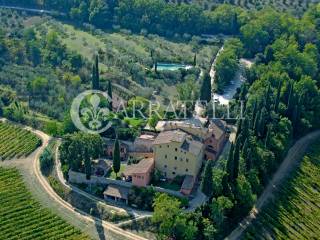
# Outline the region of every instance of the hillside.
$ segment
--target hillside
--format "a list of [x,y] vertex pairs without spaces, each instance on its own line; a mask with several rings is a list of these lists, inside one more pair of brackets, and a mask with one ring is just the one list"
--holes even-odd
[[0,240],[15,239],[28,239],[32,240],[41,239],[68,239],[87,240],[89,238],[57,216],[53,214],[48,210],[43,208],[38,202],[34,200],[30,193],[25,186],[19,173],[16,169],[8,169],[0,168],[0,233]]
[[311,5],[320,1],[316,0],[317,1],[309,0],[256,0],[258,1],[250,0],[221,0],[223,1],[217,0],[168,0],[173,3],[178,4],[182,2],[189,4],[195,4],[199,5],[204,9],[209,10],[214,8],[218,5],[223,4],[230,4],[248,9],[260,9],[267,6],[271,6],[278,10],[285,11],[289,11],[295,14],[301,14]]
[[320,221],[320,177],[319,173],[320,163],[320,139],[316,143],[311,146],[308,152],[304,157],[300,166],[282,186],[277,192],[274,200],[267,205],[265,209],[261,212],[256,220],[246,233],[243,239],[297,239],[317,239],[320,235],[318,224]]

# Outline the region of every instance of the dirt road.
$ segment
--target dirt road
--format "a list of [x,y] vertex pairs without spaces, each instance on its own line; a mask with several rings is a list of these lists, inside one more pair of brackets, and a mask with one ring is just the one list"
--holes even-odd
[[36,151],[26,158],[21,159],[17,159],[0,162],[0,166],[5,167],[15,167],[19,169],[22,174],[26,184],[37,200],[42,203],[43,206],[51,209],[56,214],[63,218],[71,224],[80,229],[91,237],[95,239],[118,240],[128,239],[129,240],[147,240],[144,238],[123,230],[115,225],[97,218],[93,217],[78,209],[76,209],[71,205],[63,200],[56,194],[40,171],[39,158],[41,154],[48,144],[50,139],[50,137],[43,132],[26,127],[26,128],[39,136],[42,140],[42,146],[37,149]]
[[272,198],[275,191],[281,183],[291,171],[299,163],[305,152],[310,144],[320,137],[320,129],[307,135],[296,142],[290,149],[287,154],[286,158],[285,158],[270,182],[258,199],[256,203],[249,216],[242,220],[239,225],[229,236],[224,239],[228,240],[235,240],[240,239],[242,234],[257,216],[259,212],[268,201]]

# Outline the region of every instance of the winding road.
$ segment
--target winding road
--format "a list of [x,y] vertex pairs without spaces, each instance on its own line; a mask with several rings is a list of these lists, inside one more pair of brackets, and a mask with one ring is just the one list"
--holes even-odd
[[[126,231],[117,226],[116,225],[91,216],[84,212],[78,209],[76,209],[70,204],[62,199],[51,187],[44,176],[42,174],[40,170],[39,158],[41,154],[47,146],[51,137],[44,133],[38,130],[34,130],[28,127],[23,127],[37,135],[42,139],[42,145],[34,152],[29,157],[0,162],[0,166],[5,167],[15,167],[20,169],[26,184],[30,190],[34,195],[45,207],[49,208],[54,212],[76,227],[80,229],[91,237],[95,239],[118,240],[146,240],[145,238]],[[102,229],[103,233],[100,233]]]
[[254,207],[251,211],[249,215],[239,223],[239,225],[229,236],[224,239],[226,240],[235,240],[240,239],[242,235],[254,219],[258,216],[259,212],[270,199],[272,198],[275,191],[281,184],[294,168],[294,167],[298,165],[308,147],[311,144],[320,137],[320,130],[309,133],[297,141],[289,150],[286,157],[283,161],[275,174],[274,174],[272,179],[258,199]]

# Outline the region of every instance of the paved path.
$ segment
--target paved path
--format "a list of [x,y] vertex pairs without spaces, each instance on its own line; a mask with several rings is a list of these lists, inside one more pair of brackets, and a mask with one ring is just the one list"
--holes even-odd
[[60,198],[51,187],[44,176],[41,174],[39,162],[39,158],[44,149],[47,147],[50,137],[44,133],[40,131],[25,127],[25,129],[29,130],[38,135],[42,140],[42,146],[40,147],[33,153],[26,158],[21,159],[17,159],[0,162],[0,166],[7,167],[15,167],[22,171],[21,172],[29,189],[44,206],[51,209],[55,213],[62,217],[71,224],[82,230],[83,232],[88,234],[95,239],[118,240],[146,240],[146,239],[130,232],[128,232],[116,226],[116,225],[91,216],[80,210],[75,208],[67,202]]
[[286,158],[285,158],[270,182],[258,199],[254,207],[246,218],[240,222],[239,226],[227,237],[225,239],[229,240],[233,240],[240,239],[241,236],[251,223],[257,216],[259,212],[268,201],[272,198],[275,191],[281,183],[291,171],[294,167],[298,165],[309,145],[313,143],[317,139],[320,137],[320,130],[310,133],[296,142],[290,149],[287,154]]

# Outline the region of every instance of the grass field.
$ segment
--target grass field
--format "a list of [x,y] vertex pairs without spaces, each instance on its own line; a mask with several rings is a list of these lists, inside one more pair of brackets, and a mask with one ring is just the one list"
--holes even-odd
[[16,169],[8,169],[0,168],[0,238],[1,240],[16,239],[25,239],[29,240],[46,239],[75,239],[80,240],[89,239],[89,238],[57,216],[41,206],[38,202],[34,200],[30,193],[26,188],[19,173]]
[[319,222],[320,224],[320,151],[320,138],[315,144],[311,146],[308,152],[304,157],[299,167],[279,190],[276,194],[275,200],[266,206],[263,211],[259,214],[257,219],[246,233],[243,239],[294,239],[299,240],[306,239],[319,239],[320,233]]
[[24,156],[28,156],[30,154],[41,144],[41,140],[35,135],[28,131],[10,124],[0,122],[0,159],[4,160],[9,159],[16,157],[19,158]]

